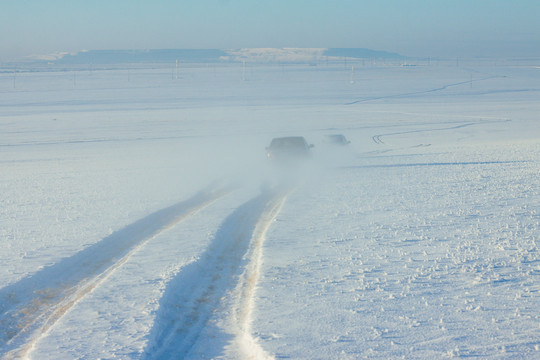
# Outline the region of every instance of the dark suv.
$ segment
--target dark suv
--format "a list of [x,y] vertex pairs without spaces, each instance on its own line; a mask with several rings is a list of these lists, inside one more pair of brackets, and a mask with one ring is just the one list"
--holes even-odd
[[310,149],[314,146],[307,143],[304,137],[297,136],[295,137],[286,137],[274,138],[266,149],[267,158],[271,160],[290,160],[305,159],[311,156]]

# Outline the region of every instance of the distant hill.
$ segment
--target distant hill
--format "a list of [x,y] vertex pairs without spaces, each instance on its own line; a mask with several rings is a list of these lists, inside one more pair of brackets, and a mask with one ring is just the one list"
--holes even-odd
[[134,63],[172,63],[180,59],[184,62],[196,63],[203,62],[216,62],[222,57],[227,55],[224,51],[215,49],[166,49],[162,50],[99,50],[83,51],[73,54],[67,54],[53,62],[60,64],[111,64]]
[[244,48],[231,50],[209,49],[172,49],[150,50],[96,50],[82,51],[75,53],[61,53],[34,57],[28,61],[61,65],[72,65],[91,64],[100,65],[158,63],[174,63],[178,60],[183,63],[207,63],[230,62],[273,63],[315,63],[319,61],[337,60],[346,58],[357,59],[398,59],[403,57],[399,54],[360,48]]
[[338,60],[347,58],[362,59],[399,59],[404,58],[398,54],[359,48],[261,48],[245,48],[236,50],[227,50],[227,59],[231,61],[241,61],[263,63],[315,63],[319,61],[332,60]]
[[324,52],[324,56],[333,57],[348,58],[371,59],[399,59],[404,57],[396,53],[392,53],[384,51],[380,51],[362,48],[329,48]]

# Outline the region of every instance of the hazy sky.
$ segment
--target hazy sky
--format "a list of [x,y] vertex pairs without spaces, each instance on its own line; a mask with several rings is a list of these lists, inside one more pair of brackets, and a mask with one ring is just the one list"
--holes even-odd
[[540,56],[540,0],[330,0],[0,0],[0,61],[35,54],[46,54],[55,52],[102,49],[218,48],[222,49],[250,47],[358,47],[395,52],[409,56],[455,57],[474,56]]

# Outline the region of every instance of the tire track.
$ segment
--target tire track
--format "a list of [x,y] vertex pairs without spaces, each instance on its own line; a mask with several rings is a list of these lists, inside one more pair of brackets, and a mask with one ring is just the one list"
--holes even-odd
[[372,136],[372,140],[377,144],[384,144],[384,143],[381,139],[381,137],[385,135],[386,134],[380,134]]
[[[188,357],[200,339],[205,348],[220,354],[230,342],[241,342],[250,329],[250,317],[255,287],[258,279],[264,236],[272,221],[278,213],[290,189],[281,189],[267,190],[238,208],[225,219],[208,248],[197,260],[184,267],[180,272],[169,284],[161,301],[154,327],[149,336],[149,342],[144,355],[145,359],[180,358]],[[224,329],[210,319],[218,312],[227,312],[230,323]],[[231,293],[232,303],[222,308],[224,299]],[[202,334],[209,332],[213,334],[202,338]]]
[[459,86],[470,84],[473,82],[479,82],[489,80],[494,78],[498,78],[502,77],[497,75],[493,75],[482,78],[472,80],[468,80],[454,83],[447,84],[437,88],[430,89],[417,91],[413,92],[382,96],[361,99],[345,103],[344,105],[353,105],[373,101],[388,99],[398,98],[402,98],[420,95],[438,92],[443,91],[449,88]]
[[372,136],[372,140],[377,144],[386,144],[382,139],[382,137],[390,136],[403,135],[407,134],[427,132],[446,131],[458,129],[478,125],[483,125],[492,123],[507,122],[512,121],[508,119],[500,119],[502,120],[482,121],[464,122],[460,124],[448,127],[438,128],[432,128],[403,131],[389,133],[379,134]]
[[263,256],[263,245],[266,237],[266,233],[273,221],[281,210],[286,198],[286,193],[282,197],[277,198],[269,205],[268,209],[261,217],[256,227],[251,240],[252,243],[246,257],[249,261],[240,277],[233,295],[231,310],[229,318],[229,326],[235,335],[233,350],[235,353],[235,358],[254,359],[271,359],[272,357],[268,355],[253,336],[251,327],[252,323],[252,315],[254,307],[256,288],[259,279]]
[[118,231],[71,257],[65,259],[11,285],[0,290],[0,357],[8,359],[25,357],[38,340],[73,306],[104,281],[130,258],[133,253],[146,243],[191,215],[232,191],[232,187],[221,188],[209,187],[189,199],[158,211]]

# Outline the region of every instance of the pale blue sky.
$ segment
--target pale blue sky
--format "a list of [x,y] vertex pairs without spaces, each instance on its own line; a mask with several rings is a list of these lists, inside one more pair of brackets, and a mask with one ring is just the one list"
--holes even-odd
[[540,1],[535,0],[329,0],[48,0],[0,0],[0,62],[28,55],[68,51],[104,49],[218,48],[223,49],[247,47],[358,47],[395,52],[409,56],[453,57],[476,56],[540,56]]

